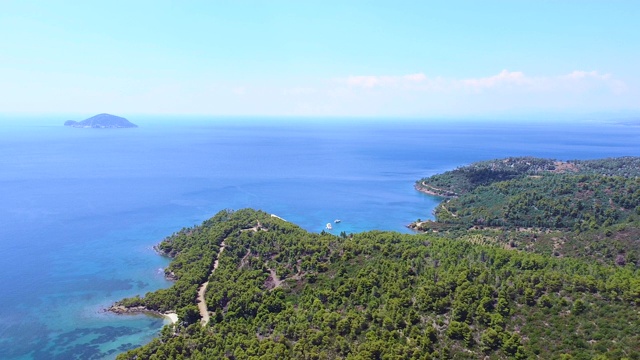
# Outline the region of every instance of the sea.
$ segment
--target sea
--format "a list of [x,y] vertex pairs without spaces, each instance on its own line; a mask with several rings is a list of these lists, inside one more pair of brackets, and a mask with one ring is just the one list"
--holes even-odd
[[640,127],[586,118],[571,121],[537,120],[368,119],[356,118],[232,118],[127,116],[140,127],[132,129],[83,129],[64,127],[63,122],[73,117],[1,115],[0,126],[0,359],[113,359],[117,354],[149,342],[168,322],[165,318],[142,315],[114,315],[103,310],[117,300],[171,286],[162,273],[170,260],[155,253],[153,246],[181,228],[197,225],[223,209],[257,208],[277,215],[311,232],[323,232],[327,223],[333,223],[333,234],[380,230],[412,232],[405,226],[416,219],[433,219],[432,211],[441,199],[417,192],[413,187],[415,180],[477,161],[512,156],[532,156],[567,160],[640,155]]

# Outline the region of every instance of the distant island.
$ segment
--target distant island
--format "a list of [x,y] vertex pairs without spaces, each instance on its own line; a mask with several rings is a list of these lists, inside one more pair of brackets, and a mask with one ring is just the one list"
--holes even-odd
[[102,113],[78,122],[79,121],[69,120],[64,123],[63,125],[78,128],[134,128],[139,127],[128,120],[122,117],[116,116],[110,114]]

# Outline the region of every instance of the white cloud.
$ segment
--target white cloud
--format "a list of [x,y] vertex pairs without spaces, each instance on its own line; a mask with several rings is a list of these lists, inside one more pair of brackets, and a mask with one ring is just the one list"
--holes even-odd
[[626,78],[628,86],[616,76],[605,72],[577,70],[555,75],[530,75],[523,71],[502,70],[486,76],[446,77],[432,75],[422,72],[411,72],[395,74],[368,74],[329,79],[309,78],[288,82],[256,79],[247,84],[245,78],[223,82],[218,79],[205,77],[194,79],[150,79],[145,81],[107,76],[100,77],[69,74],[44,74],[0,69],[0,107],[5,112],[26,112],[36,108],[44,109],[48,112],[74,112],[91,113],[103,108],[115,113],[155,113],[241,115],[394,116],[398,115],[419,116],[486,114],[508,111],[603,111],[621,109],[640,109],[638,103],[639,89],[633,77]]
[[584,91],[595,88],[599,86],[604,85],[614,93],[621,94],[627,90],[627,86],[623,81],[616,79],[610,74],[601,74],[596,71],[574,71],[562,77],[562,78],[573,85],[574,87],[578,87]]
[[376,76],[350,76],[346,79],[346,83],[351,86],[358,86],[367,88],[371,88],[377,85],[381,85],[381,78]]
[[[635,87],[627,85],[612,74],[595,71],[576,70],[562,74],[548,75],[531,75],[519,70],[514,71],[506,69],[487,76],[469,77],[452,77],[430,76],[422,72],[396,75],[376,74],[354,75],[341,78],[335,78],[329,83],[324,92],[337,108],[349,109],[349,112],[369,115],[402,113],[427,115],[472,113],[476,114],[506,111],[542,111],[558,109],[565,111],[603,111],[607,109],[628,108],[639,108],[635,99],[637,92]],[[323,93],[319,90],[318,95]]]
[[605,74],[601,75],[596,71],[589,71],[591,72],[584,71],[580,71],[576,70],[564,76],[564,78],[569,79],[579,80],[580,79],[590,78],[602,80],[608,80],[612,77],[611,76],[610,74]]
[[401,86],[413,83],[419,83],[429,80],[423,73],[416,73],[414,74],[409,74],[401,76],[350,76],[340,82],[346,82],[349,86],[358,87],[369,88],[391,86]]
[[409,81],[416,82],[421,82],[427,80],[427,77],[422,73],[415,73],[417,74],[413,74],[405,75],[403,78]]
[[506,70],[502,70],[499,74],[492,76],[481,78],[474,78],[459,80],[454,80],[454,82],[458,82],[465,87],[473,89],[477,89],[492,88],[500,86],[508,85],[525,86],[531,84],[532,79],[527,77],[523,72],[513,72]]
[[596,71],[585,71],[577,70],[565,75],[553,76],[530,76],[521,71],[510,71],[505,69],[495,75],[485,77],[467,78],[456,78],[428,77],[423,73],[419,73],[396,76],[382,75],[369,75],[351,76],[339,80],[338,83],[346,84],[352,88],[403,88],[418,91],[441,92],[453,92],[463,90],[476,92],[495,91],[506,89],[539,92],[552,92],[560,90],[567,91],[582,91],[603,87],[616,92],[624,91],[626,87],[623,81],[614,79],[611,74],[601,74]]

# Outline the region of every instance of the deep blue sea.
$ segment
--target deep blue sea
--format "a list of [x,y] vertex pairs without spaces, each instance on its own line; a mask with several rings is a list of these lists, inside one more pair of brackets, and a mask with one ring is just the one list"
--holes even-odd
[[1,116],[0,125],[0,359],[103,359],[152,340],[167,320],[146,316],[119,316],[103,312],[104,308],[121,298],[169,286],[162,273],[169,260],[156,254],[151,247],[180,228],[196,225],[222,209],[258,208],[278,215],[312,232],[322,231],[326,223],[341,219],[332,232],[356,232],[375,229],[409,232],[405,225],[418,218],[430,218],[438,199],[414,191],[413,184],[417,179],[479,160],[527,155],[560,159],[585,159],[631,155],[640,156],[640,127],[586,121],[569,123],[488,121],[320,119],[231,119],[128,117],[141,127],[134,129],[78,129],[61,126],[67,118],[41,116],[32,118]]

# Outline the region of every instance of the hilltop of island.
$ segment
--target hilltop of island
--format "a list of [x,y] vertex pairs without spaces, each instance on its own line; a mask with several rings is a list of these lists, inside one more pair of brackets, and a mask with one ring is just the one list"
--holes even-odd
[[109,114],[103,113],[86,119],[81,121],[68,120],[63,125],[78,128],[134,128],[139,127],[125,118]]
[[569,162],[530,158],[510,158],[479,163],[421,180],[417,184],[445,191],[452,195],[437,208],[435,221],[418,221],[412,225],[422,233],[409,234],[381,231],[348,234],[312,233],[264,212],[250,209],[222,211],[198,226],[183,229],[163,240],[156,249],[173,259],[164,273],[175,282],[171,287],[120,301],[110,309],[116,312],[152,312],[177,314],[178,321],[162,330],[160,337],[141,347],[119,355],[118,359],[164,358],[299,359],[533,359],[640,359],[640,311],[640,186],[638,157]]

